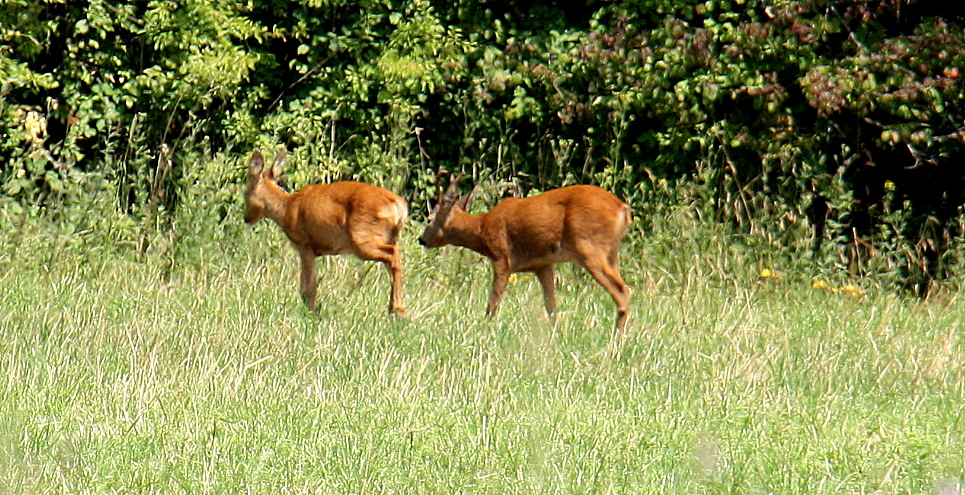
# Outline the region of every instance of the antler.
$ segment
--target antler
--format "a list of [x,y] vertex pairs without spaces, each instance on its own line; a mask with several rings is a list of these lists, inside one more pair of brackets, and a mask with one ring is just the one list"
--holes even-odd
[[448,201],[453,201],[457,199],[456,195],[458,182],[466,175],[462,171],[459,175],[451,179],[449,187],[444,195],[444,199]]
[[442,202],[443,196],[442,177],[448,172],[440,167],[435,179],[435,184],[437,188],[437,194],[436,203],[438,204]]

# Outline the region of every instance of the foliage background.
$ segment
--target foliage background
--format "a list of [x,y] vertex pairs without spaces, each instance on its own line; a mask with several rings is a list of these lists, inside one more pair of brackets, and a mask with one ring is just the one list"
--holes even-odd
[[104,237],[113,248],[174,252],[200,240],[184,234],[236,224],[243,169],[251,149],[291,149],[289,186],[351,178],[391,187],[410,199],[416,219],[425,213],[439,168],[466,170],[487,187],[491,199],[574,183],[599,183],[632,203],[642,236],[671,211],[725,228],[734,247],[756,253],[762,266],[779,266],[818,277],[861,276],[922,295],[957,281],[961,270],[963,179],[962,72],[965,68],[965,32],[955,3],[918,0],[706,0],[587,1],[575,6],[553,1],[415,0],[38,1],[0,1],[0,191],[6,224],[33,214],[64,215],[74,230]]

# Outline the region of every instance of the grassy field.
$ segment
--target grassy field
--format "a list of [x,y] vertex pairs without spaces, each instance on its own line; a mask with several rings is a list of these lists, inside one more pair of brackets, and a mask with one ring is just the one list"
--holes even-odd
[[37,222],[4,239],[0,257],[0,493],[159,493],[218,494],[464,493],[855,494],[862,493],[961,494],[965,456],[962,327],[965,305],[959,293],[922,303],[871,290],[862,296],[811,288],[807,277],[763,280],[718,238],[705,241],[720,250],[669,248],[646,238],[626,247],[622,265],[633,294],[628,338],[618,345],[612,339],[613,306],[605,292],[577,268],[559,269],[561,312],[554,321],[543,316],[540,291],[531,275],[514,278],[497,318],[482,319],[490,278],[488,266],[473,254],[453,248],[427,253],[415,244],[416,224],[405,235],[407,320],[387,318],[388,277],[381,267],[343,257],[320,262],[319,314],[305,312],[298,297],[296,259],[275,226],[240,227],[138,260],[127,244],[99,242],[97,232],[54,231]]

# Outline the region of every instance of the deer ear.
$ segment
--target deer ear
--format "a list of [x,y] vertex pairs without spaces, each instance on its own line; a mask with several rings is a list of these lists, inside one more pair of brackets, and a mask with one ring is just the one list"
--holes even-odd
[[249,175],[260,175],[264,167],[264,160],[262,155],[259,150],[255,150],[252,155],[249,165]]
[[464,211],[468,212],[471,207],[476,195],[478,189],[478,185],[475,185],[467,195],[463,196],[460,200],[456,202],[456,205]]
[[287,149],[283,149],[275,158],[270,173],[270,177],[276,180],[281,176],[283,169],[287,153]]

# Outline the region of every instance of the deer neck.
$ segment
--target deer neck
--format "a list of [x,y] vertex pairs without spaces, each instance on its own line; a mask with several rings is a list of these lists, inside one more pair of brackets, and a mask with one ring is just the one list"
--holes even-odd
[[454,208],[450,215],[450,220],[446,228],[451,244],[467,248],[489,258],[493,257],[492,252],[484,240],[482,234],[482,219],[484,215],[473,216],[460,209]]
[[264,212],[266,217],[271,219],[284,229],[286,226],[288,209],[292,199],[293,195],[288,193],[276,184],[267,180],[263,185],[265,189],[264,201],[265,207]]

